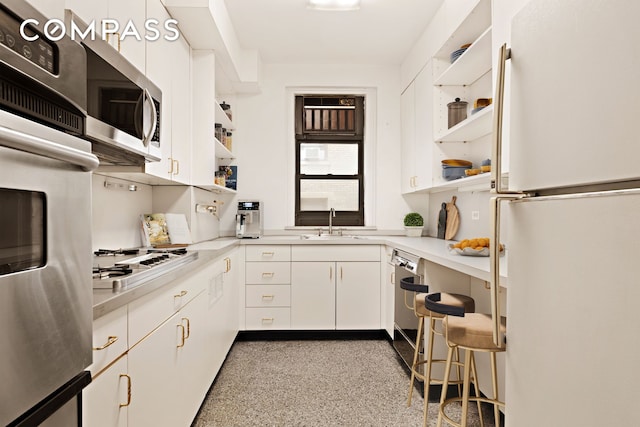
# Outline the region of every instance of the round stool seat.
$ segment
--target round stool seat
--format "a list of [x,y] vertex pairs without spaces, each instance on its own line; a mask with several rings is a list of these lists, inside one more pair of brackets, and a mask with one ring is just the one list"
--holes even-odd
[[[478,313],[465,313],[464,317],[449,316],[443,320],[443,325],[447,331],[447,336],[448,340],[451,344],[476,350],[504,351],[504,348],[497,347],[493,341],[493,329],[492,318],[490,314]],[[506,318],[501,316],[500,329],[504,335],[506,332]],[[448,304],[443,297],[442,301]]]
[[[464,308],[464,313],[473,313],[475,310],[475,303],[474,299],[468,296],[464,295],[448,293],[441,293],[441,304]],[[422,316],[429,317],[430,315],[435,318],[441,319],[446,315],[430,310],[425,307],[425,299],[427,294],[422,293],[420,294],[416,294],[415,299],[415,310],[417,315]]]

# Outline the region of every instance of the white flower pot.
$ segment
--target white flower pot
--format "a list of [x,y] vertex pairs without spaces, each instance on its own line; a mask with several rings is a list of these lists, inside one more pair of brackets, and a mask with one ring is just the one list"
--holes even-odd
[[405,226],[405,232],[407,237],[420,237],[422,234],[423,226]]

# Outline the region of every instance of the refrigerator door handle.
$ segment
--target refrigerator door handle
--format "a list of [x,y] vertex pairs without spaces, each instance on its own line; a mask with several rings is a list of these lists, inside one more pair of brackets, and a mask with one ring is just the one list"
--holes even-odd
[[489,248],[490,252],[490,291],[491,311],[493,330],[493,341],[496,346],[503,347],[505,340],[500,328],[501,322],[501,313],[499,297],[500,275],[500,208],[502,200],[510,200],[517,197],[501,196],[491,197],[491,213],[492,217],[491,230],[491,239]]
[[491,170],[492,178],[491,183],[492,193],[499,194],[509,194],[508,189],[503,188],[502,177],[502,138],[503,128],[504,98],[506,61],[511,58],[511,52],[504,43],[499,49],[498,58],[494,110],[492,136],[492,165]]

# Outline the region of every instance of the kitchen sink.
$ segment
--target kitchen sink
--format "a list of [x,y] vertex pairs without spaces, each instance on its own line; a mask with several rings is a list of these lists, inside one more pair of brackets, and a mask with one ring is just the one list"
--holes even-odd
[[354,239],[358,239],[362,236],[350,235],[345,235],[323,234],[319,235],[315,234],[307,234],[299,236],[303,240],[339,240]]

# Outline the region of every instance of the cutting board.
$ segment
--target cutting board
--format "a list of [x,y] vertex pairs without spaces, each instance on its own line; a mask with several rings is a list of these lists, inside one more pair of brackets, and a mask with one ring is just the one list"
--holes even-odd
[[439,211],[438,221],[437,238],[442,239],[446,238],[445,237],[446,228],[447,214],[447,203],[442,203],[440,213]]
[[453,196],[450,202],[446,203],[446,207],[447,215],[446,220],[445,239],[450,240],[454,238],[459,228],[460,222],[459,213],[457,208],[455,204],[457,197]]

